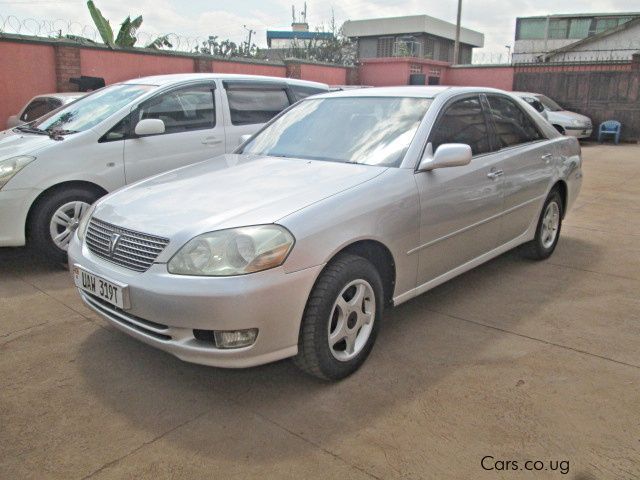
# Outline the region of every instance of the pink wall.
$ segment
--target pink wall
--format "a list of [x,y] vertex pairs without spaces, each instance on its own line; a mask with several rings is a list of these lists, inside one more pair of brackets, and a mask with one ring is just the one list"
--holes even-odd
[[480,66],[476,67],[449,67],[445,72],[441,84],[445,85],[460,86],[476,86],[497,88],[511,91],[513,88],[514,72],[514,68],[510,66],[502,66],[498,67],[488,66]]
[[321,82],[331,85],[347,85],[347,67],[339,67],[300,63],[300,78],[306,80]]
[[282,65],[270,65],[256,64],[245,62],[214,61],[213,62],[213,72],[220,73],[232,73],[258,75],[274,76],[281,77],[286,77],[286,67]]
[[38,94],[56,92],[56,81],[54,48],[49,45],[44,45],[2,41],[0,47],[0,130],[6,127],[7,117],[17,113],[29,99]]
[[420,73],[424,74],[428,77],[440,77],[442,82],[442,78],[448,67],[448,63],[439,61],[425,59],[406,57],[401,57],[397,58],[377,58],[363,59],[360,64],[359,70],[360,84],[371,86],[400,86],[409,84],[409,77],[411,73]]
[[163,55],[153,55],[92,49],[80,49],[81,69],[83,75],[103,77],[108,84],[143,76],[176,73],[192,73],[194,69],[193,58]]

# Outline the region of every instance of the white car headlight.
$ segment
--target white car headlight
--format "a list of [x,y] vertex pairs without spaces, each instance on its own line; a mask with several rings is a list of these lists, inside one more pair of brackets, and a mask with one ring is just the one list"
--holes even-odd
[[274,268],[283,264],[292,248],[295,241],[291,233],[283,227],[275,224],[268,224],[230,229],[211,232],[200,235],[187,242],[171,259],[168,264],[168,271],[173,274],[203,276],[229,276],[242,275]]
[[14,176],[23,168],[32,161],[36,159],[36,157],[24,155],[18,156],[0,160],[0,189]]
[[78,237],[81,242],[83,241],[91,218],[95,210],[96,204],[93,204],[85,213],[82,217],[78,225],[77,232]]
[[583,123],[584,122],[578,119],[572,119],[571,122],[572,125],[575,126],[581,126]]

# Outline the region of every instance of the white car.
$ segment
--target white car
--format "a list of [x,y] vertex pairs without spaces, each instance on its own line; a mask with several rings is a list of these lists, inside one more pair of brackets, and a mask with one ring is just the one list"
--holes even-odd
[[[590,118],[584,115],[566,110],[550,98],[542,94],[526,92],[511,92],[515,95],[523,99],[537,110],[562,134],[579,138],[589,138],[592,133],[592,122]],[[543,110],[539,109],[542,104]]]
[[328,85],[292,79],[244,75],[206,74],[177,74],[142,78],[112,85],[94,92],[33,122],[0,133],[0,246],[22,246],[29,242],[53,259],[64,261],[69,241],[82,215],[92,203],[108,192],[150,176],[217,156],[237,148],[243,137],[254,133],[266,122],[292,104],[309,95],[328,91]]
[[8,117],[7,124],[7,128],[12,128],[22,124],[30,122],[54,110],[70,103],[86,95],[86,92],[64,92],[60,93],[55,93],[39,95],[34,97],[20,110],[18,114]]

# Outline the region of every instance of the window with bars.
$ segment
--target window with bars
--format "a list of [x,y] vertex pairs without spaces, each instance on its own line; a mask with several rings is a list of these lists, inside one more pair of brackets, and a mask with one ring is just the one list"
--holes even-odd
[[377,57],[389,57],[393,56],[394,41],[394,37],[382,37],[378,38],[377,45]]

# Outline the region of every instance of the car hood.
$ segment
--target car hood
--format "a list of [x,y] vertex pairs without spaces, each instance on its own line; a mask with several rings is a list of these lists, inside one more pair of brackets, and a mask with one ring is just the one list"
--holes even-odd
[[387,167],[382,167],[311,160],[228,154],[207,161],[161,174],[117,191],[100,201],[94,213],[95,218],[123,227],[141,232],[185,241],[198,234],[220,229],[274,222],[295,211],[371,179],[385,171]]
[[56,142],[47,135],[43,135],[15,132],[11,129],[0,132],[0,160],[21,155],[33,155],[43,148],[48,146]]

